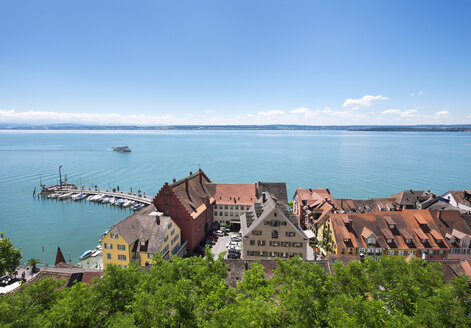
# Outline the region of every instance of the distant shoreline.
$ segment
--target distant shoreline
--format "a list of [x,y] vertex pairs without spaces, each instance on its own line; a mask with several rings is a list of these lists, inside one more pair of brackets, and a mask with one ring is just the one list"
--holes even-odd
[[287,130],[294,131],[319,131],[323,130],[346,131],[357,132],[355,131],[368,132],[471,132],[471,124],[457,125],[422,125],[380,126],[360,125],[338,126],[323,126],[301,125],[179,125],[157,126],[145,126],[101,125],[60,124],[34,125],[0,123],[0,130],[30,130],[32,131],[57,130],[134,130],[138,131],[149,130],[167,131],[168,130],[189,130],[193,131],[204,130],[243,130],[262,131],[266,130],[271,131],[283,131]]

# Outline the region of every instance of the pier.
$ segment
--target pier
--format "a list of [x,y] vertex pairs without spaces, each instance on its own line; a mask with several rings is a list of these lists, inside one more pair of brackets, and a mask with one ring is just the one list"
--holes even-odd
[[139,202],[146,205],[150,205],[152,202],[152,198],[141,194],[136,194],[129,192],[110,191],[106,190],[84,189],[79,189],[76,185],[69,184],[65,185],[61,185],[46,187],[40,192],[44,196],[54,193],[58,194],[77,193],[83,193],[89,195],[99,195],[103,194],[107,197],[115,197],[127,200]]

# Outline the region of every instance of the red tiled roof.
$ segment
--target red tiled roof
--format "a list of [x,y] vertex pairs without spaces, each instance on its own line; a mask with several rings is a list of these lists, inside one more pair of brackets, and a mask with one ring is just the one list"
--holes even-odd
[[216,204],[230,204],[253,205],[257,199],[256,192],[255,184],[247,184],[225,183],[213,183],[208,185],[214,196]]

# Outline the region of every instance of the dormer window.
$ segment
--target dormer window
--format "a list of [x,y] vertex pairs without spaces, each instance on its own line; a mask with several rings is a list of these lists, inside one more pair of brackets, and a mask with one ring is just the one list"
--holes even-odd
[[438,244],[440,244],[442,242],[441,239],[437,239],[436,242]]
[[411,239],[406,239],[406,243],[409,244],[407,243],[411,243]]
[[395,225],[391,224],[389,225],[389,229],[392,229],[390,230],[395,229]]
[[376,244],[375,238],[368,238],[368,243],[369,245],[373,245]]
[[420,224],[421,229],[422,228],[426,228],[428,226],[425,224]]
[[350,240],[351,239],[345,238],[344,237],[344,242],[349,242]]
[[421,243],[423,244],[427,242],[427,240],[425,239],[421,239]]
[[387,239],[387,243],[389,244],[392,243],[392,239]]

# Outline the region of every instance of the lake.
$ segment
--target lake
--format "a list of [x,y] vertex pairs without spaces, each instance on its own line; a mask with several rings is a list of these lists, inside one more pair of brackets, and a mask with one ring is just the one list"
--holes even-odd
[[[16,247],[21,247],[24,261],[34,256],[49,264],[53,263],[58,245],[74,264],[82,252],[95,247],[102,232],[131,213],[130,209],[122,209],[107,205],[82,202],[46,200],[31,197],[35,187],[39,190],[40,181],[48,185],[58,183],[58,167],[63,164],[62,173],[67,174],[68,182],[89,188],[97,184],[100,189],[111,189],[119,185],[121,191],[139,190],[154,196],[165,182],[182,178],[201,167],[212,181],[250,183],[261,181],[287,183],[290,198],[297,187],[329,187],[334,197],[365,199],[376,197],[385,197],[405,189],[430,189],[439,195],[448,190],[462,190],[471,188],[471,133],[369,132],[327,131],[0,131],[0,230],[13,241]],[[112,152],[111,147],[124,144],[132,149],[131,153]]]

